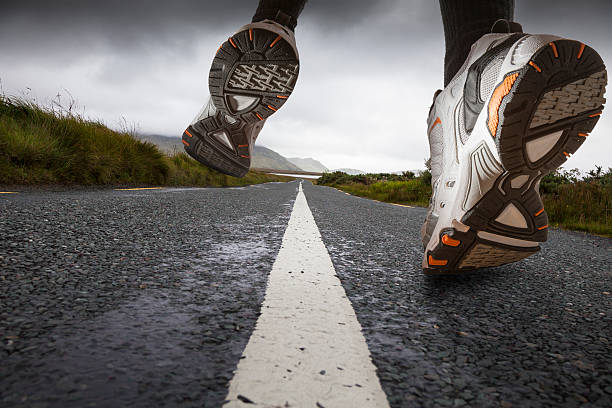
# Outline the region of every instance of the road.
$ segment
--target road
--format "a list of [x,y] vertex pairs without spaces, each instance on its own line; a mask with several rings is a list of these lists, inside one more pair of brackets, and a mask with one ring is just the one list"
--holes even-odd
[[[224,189],[170,189],[131,191],[26,192],[0,196],[0,407],[141,407],[164,406],[198,407],[239,406],[304,406],[299,402],[314,398],[312,407],[352,406],[342,402],[365,398],[363,406],[419,407],[462,406],[521,407],[567,406],[612,407],[612,239],[552,229],[541,253],[516,264],[453,277],[430,277],[422,275],[419,230],[426,209],[401,207],[360,198],[304,181],[302,193],[297,182]],[[262,386],[287,381],[270,401],[261,401]],[[294,392],[302,380],[314,391],[306,396]],[[308,346],[286,351],[296,341],[308,342]],[[316,394],[325,387],[335,390],[329,395]]]

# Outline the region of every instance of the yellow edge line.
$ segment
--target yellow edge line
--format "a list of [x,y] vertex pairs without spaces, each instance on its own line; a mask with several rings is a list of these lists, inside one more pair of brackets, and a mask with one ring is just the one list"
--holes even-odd
[[412,206],[399,204],[393,203],[389,203],[396,206],[398,206],[408,208],[415,208]]
[[133,188],[119,189],[115,189],[115,191],[132,191],[151,190],[159,190],[164,188],[162,187],[151,187],[147,188]]
[[18,194],[18,192],[0,192],[0,194]]

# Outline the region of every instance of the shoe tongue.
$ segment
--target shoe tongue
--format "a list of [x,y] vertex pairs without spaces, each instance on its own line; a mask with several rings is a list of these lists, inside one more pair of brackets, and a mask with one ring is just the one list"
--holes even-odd
[[493,25],[491,29],[491,33],[523,33],[522,26],[518,23],[514,22],[504,19],[498,19]]

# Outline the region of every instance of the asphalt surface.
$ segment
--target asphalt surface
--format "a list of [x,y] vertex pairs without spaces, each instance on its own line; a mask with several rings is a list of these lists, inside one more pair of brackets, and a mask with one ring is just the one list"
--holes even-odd
[[227,384],[254,327],[265,290],[267,276],[278,251],[296,193],[298,183],[226,189],[75,192],[71,193],[19,194],[0,198],[0,336],[2,343],[0,358],[0,405],[4,407],[154,407],[159,406],[218,407],[225,398]]
[[[297,182],[230,189],[179,189],[140,191],[29,192],[0,198],[0,407],[145,407],[154,406],[217,407],[222,404],[233,372],[252,333],[264,295],[267,277],[277,255],[297,191]],[[382,385],[392,407],[487,406],[495,407],[612,406],[612,240],[554,229],[540,253],[516,264],[453,277],[427,277],[422,274],[419,229],[426,210],[399,207],[350,196],[327,187],[316,187],[304,182],[304,192],[324,242],[361,325]]]

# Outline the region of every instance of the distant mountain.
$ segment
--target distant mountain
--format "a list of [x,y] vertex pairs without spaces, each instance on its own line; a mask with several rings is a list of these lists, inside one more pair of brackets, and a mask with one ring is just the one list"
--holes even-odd
[[[254,168],[261,168],[296,171],[304,171],[302,167],[293,163],[283,156],[272,150],[265,147],[256,145],[253,149],[253,155],[251,165]],[[184,152],[183,146],[180,137],[157,135],[140,134],[135,136],[139,139],[153,143],[163,152],[170,155],[176,153]],[[308,162],[312,161],[313,165],[316,164],[326,170],[305,170],[310,171],[322,172],[328,170],[320,163],[313,159],[300,159]]]
[[170,155],[176,153],[184,151],[182,142],[180,137],[167,136],[154,134],[151,135],[147,134],[137,134],[136,137],[141,140],[148,141],[154,144],[163,152]]
[[256,145],[253,149],[253,155],[251,165],[254,168],[260,168],[284,170],[303,171],[302,169],[288,160],[288,159],[274,151],[265,147]]
[[346,173],[350,175],[353,175],[366,174],[366,172],[361,170],[348,168],[342,168],[338,169],[332,170],[332,172],[338,171]]
[[299,167],[305,171],[312,172],[319,172],[321,173],[330,171],[328,168],[318,161],[312,158],[301,158],[295,157],[293,158],[288,158],[289,161]]

